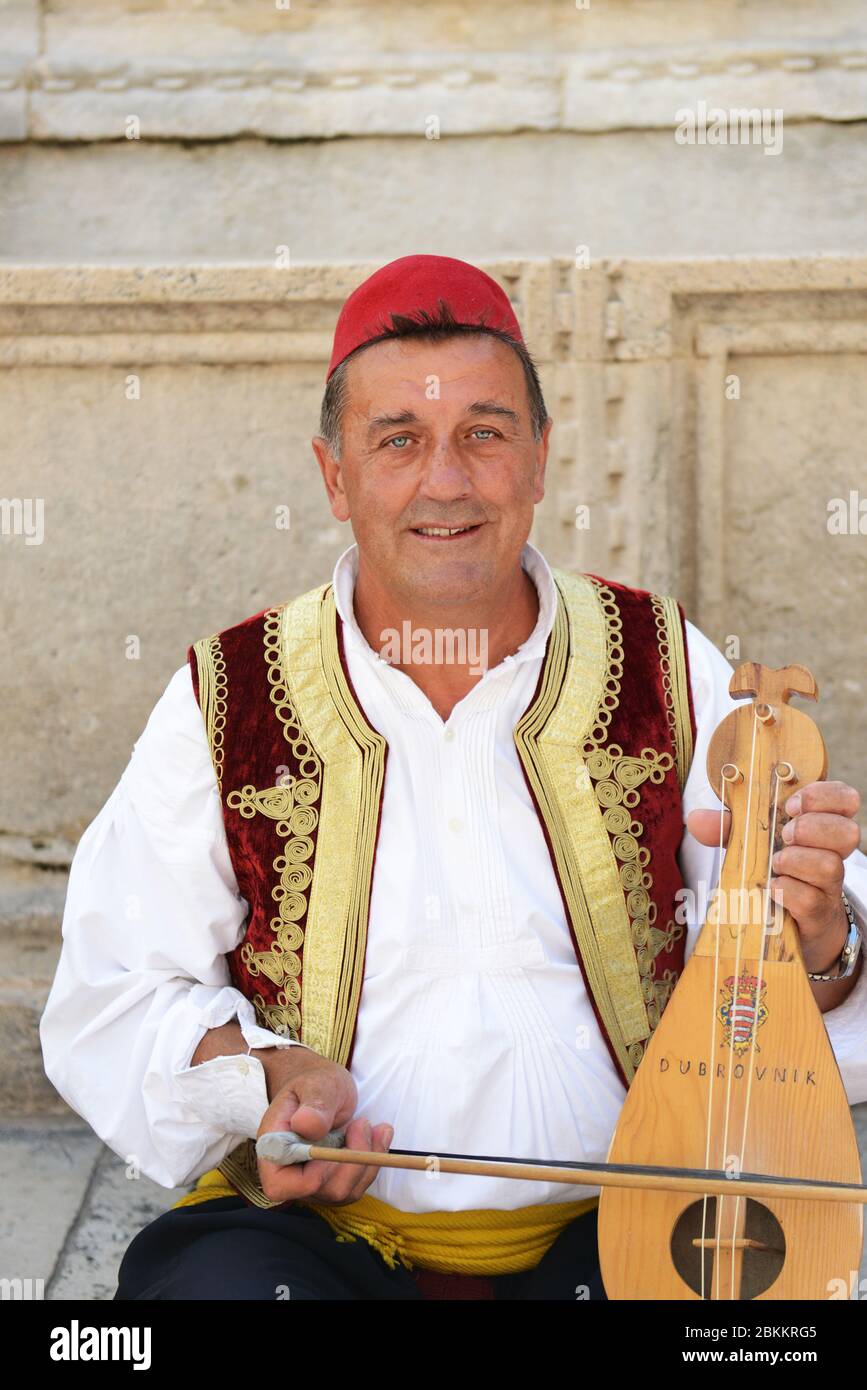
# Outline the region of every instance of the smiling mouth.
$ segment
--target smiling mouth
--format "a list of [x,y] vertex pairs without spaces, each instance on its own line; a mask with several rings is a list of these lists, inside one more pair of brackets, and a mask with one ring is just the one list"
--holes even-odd
[[428,540],[441,541],[452,541],[464,536],[472,535],[481,529],[481,523],[449,528],[436,526],[411,528],[413,534]]

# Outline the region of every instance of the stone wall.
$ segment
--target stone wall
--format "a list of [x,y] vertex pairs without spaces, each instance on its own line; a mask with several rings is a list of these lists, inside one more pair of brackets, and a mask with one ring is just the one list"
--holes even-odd
[[[585,244],[594,256],[728,256],[863,251],[863,189],[867,180],[867,18],[862,1],[720,0],[705,6],[690,0],[504,0],[414,5],[394,0],[129,0],[0,0],[0,216],[0,256],[72,264],[94,260],[173,262],[249,259],[271,263],[282,245],[300,262],[385,261],[413,247],[464,257],[571,256]],[[759,144],[676,144],[679,110],[710,107],[782,111],[783,149],[770,158]]]

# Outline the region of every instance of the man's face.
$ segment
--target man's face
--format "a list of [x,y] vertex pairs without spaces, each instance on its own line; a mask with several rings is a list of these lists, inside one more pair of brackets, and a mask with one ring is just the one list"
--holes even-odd
[[[363,566],[368,566],[390,593],[406,602],[457,604],[494,589],[514,571],[531,527],[535,502],[542,500],[550,423],[538,443],[533,437],[524,371],[516,352],[490,335],[460,335],[445,341],[389,340],[365,349],[348,363],[341,460],[334,462],[321,437],[313,441],[336,518],[351,521]],[[425,534],[430,528],[462,529],[459,535]]]

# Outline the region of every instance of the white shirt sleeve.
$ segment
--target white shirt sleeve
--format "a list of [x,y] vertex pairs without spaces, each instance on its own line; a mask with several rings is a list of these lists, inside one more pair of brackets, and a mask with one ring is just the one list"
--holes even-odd
[[258,1026],[252,1004],[231,984],[226,956],[243,937],[247,905],[239,893],[227,847],[216,780],[188,665],[177,671],[152,713],[117,787],[82,837],[73,858],[62,926],[62,949],[52,988],[39,1027],[46,1074],[59,1093],[113,1151],[163,1187],[185,1186],[225,1157],[244,1137],[254,1137],[268,1102],[264,1069],[259,1059],[238,1054],[191,1066],[192,1053],[208,1030],[237,1018],[249,1047],[301,1045]]
[[[695,750],[683,797],[683,821],[693,809],[719,809],[721,805],[707,778],[706,763],[709,739],[726,714],[740,705],[727,694],[732,668],[720,651],[692,623],[686,622],[687,644],[697,732]],[[854,988],[842,1004],[822,1015],[839,1068],[850,1105],[867,1101],[867,961]],[[708,901],[718,881],[720,865],[719,848],[702,846],[685,830],[679,860],[687,894],[684,903],[687,926],[686,956],[690,956],[707,915]],[[867,857],[857,849],[845,861],[844,888],[859,921],[862,933],[867,934]]]

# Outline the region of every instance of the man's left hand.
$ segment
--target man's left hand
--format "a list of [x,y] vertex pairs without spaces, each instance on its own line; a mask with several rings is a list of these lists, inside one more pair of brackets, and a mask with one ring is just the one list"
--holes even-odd
[[[798,927],[807,971],[823,973],[833,972],[850,928],[841,895],[844,876],[844,861],[860,844],[860,830],[854,818],[861,804],[858,790],[841,781],[812,782],[790,797],[783,808],[790,818],[781,831],[784,847],[773,855],[770,895],[787,909]],[[702,845],[720,845],[720,819],[718,811],[692,811],[687,820],[687,829]],[[723,844],[727,843],[732,814],[724,811]]]

